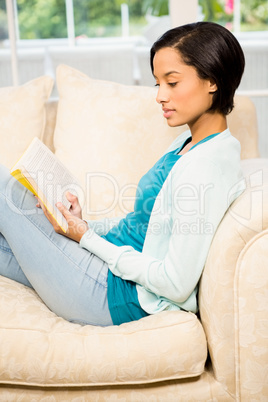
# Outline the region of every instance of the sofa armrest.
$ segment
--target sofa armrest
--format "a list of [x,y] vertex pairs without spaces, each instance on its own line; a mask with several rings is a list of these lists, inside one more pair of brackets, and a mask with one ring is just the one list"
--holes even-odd
[[[264,336],[264,327],[268,322],[268,313],[267,308],[260,311],[261,305],[268,306],[264,299],[267,294],[267,276],[264,272],[268,265],[267,231],[268,227],[268,160],[253,159],[245,161],[242,164],[246,173],[247,189],[232,205],[224,217],[214,237],[200,284],[200,311],[202,323],[207,336],[208,346],[214,373],[216,378],[234,398],[245,392],[255,392],[254,397],[256,398],[267,390],[267,369],[267,340]],[[261,355],[254,369],[248,362],[253,360],[254,353]],[[254,382],[259,376],[258,387],[254,386]],[[262,379],[256,372],[257,368],[262,375]],[[266,352],[263,347],[266,341]],[[258,281],[258,287],[253,285]],[[246,348],[250,344],[250,351]],[[253,265],[253,254],[255,258]]]
[[236,381],[236,400],[248,400],[250,395],[252,399],[259,400],[265,400],[268,394],[268,307],[268,230],[264,230],[249,241],[241,253],[237,265],[234,290],[235,292],[234,304],[235,310],[235,351]]

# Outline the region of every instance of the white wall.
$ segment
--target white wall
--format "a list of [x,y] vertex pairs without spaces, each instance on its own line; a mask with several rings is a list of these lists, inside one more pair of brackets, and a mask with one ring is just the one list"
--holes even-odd
[[171,23],[172,27],[174,27],[182,25],[189,23],[196,22],[198,17],[198,0],[169,0],[169,7]]

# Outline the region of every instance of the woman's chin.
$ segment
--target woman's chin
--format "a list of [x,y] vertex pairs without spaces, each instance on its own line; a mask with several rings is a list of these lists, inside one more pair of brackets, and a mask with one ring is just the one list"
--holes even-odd
[[181,122],[179,122],[171,119],[167,119],[167,124],[171,127],[177,127],[185,125],[187,123]]

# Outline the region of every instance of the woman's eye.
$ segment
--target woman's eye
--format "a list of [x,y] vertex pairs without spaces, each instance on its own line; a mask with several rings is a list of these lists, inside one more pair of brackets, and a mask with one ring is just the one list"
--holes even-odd
[[[178,82],[170,82],[172,83],[167,83],[167,85],[171,87],[175,87],[176,86]],[[156,82],[155,87],[159,87],[161,85],[157,83]]]

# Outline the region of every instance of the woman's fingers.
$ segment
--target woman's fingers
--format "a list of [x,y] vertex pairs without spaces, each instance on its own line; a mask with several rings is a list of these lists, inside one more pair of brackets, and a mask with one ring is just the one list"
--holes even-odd
[[82,209],[79,202],[78,197],[69,192],[67,192],[66,195],[67,200],[71,203],[71,206],[69,210],[71,213],[73,215],[81,219],[82,219]]
[[49,221],[52,225],[55,231],[56,232],[60,234],[64,234],[64,233],[61,228],[58,224],[54,217],[53,217],[46,207],[42,202],[41,200],[37,198],[38,199],[38,203],[42,209],[44,214]]
[[59,203],[56,204],[56,206],[62,214],[66,220],[68,225],[68,229],[65,235],[70,238],[78,242],[79,242],[84,233],[88,232],[88,226],[86,222],[72,214],[63,204],[59,202]]

